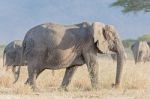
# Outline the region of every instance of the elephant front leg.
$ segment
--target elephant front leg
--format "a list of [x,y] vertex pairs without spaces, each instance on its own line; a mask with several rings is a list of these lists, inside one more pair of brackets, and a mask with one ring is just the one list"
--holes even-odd
[[99,88],[98,87],[98,73],[99,69],[97,65],[93,63],[94,64],[87,65],[88,70],[91,82],[92,87],[95,89]]
[[73,75],[77,68],[77,66],[73,66],[75,67],[70,67],[66,68],[65,74],[61,85],[60,88],[66,90],[68,89],[66,88],[69,84],[71,81]]
[[88,52],[90,53],[85,53],[84,56],[85,61],[87,66],[90,78],[92,87],[94,88],[98,88],[98,74],[99,70],[98,66],[97,57],[95,53],[93,52]]

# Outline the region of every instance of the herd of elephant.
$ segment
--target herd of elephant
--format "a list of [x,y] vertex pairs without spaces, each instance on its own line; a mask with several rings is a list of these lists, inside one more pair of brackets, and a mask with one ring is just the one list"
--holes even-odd
[[[66,68],[65,74],[60,88],[67,90],[67,87],[71,81],[73,75],[78,67],[86,64],[89,72],[91,83],[93,88],[98,88],[98,67],[97,54],[108,54],[114,51],[115,55],[115,59],[117,60],[116,77],[115,81],[113,85],[114,87],[118,87],[121,82],[121,78],[123,70],[123,66],[127,57],[121,40],[114,26],[105,24],[100,22],[89,23],[87,22],[82,22],[82,23],[71,25],[64,25],[51,23],[47,23],[36,26],[28,31],[25,36],[23,41],[19,40],[13,41],[6,46],[4,50],[3,57],[3,65],[8,67],[11,66],[15,79],[14,84],[18,80],[21,66],[27,66],[28,73],[28,77],[25,83],[31,85],[34,90],[36,87],[36,80],[40,73],[47,69],[55,70],[59,69]],[[133,52],[136,63],[138,60],[147,59],[150,55],[146,53],[150,53],[148,43],[150,46],[150,43],[142,42],[136,42],[132,47]],[[143,56],[147,54],[149,56]],[[16,66],[18,68],[16,71]],[[111,56],[114,57],[114,55]]]

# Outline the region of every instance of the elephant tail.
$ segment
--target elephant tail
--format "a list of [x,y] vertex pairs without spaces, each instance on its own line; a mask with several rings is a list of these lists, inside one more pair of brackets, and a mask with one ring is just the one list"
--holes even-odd
[[28,61],[27,60],[28,55],[30,55],[30,51],[31,53],[33,46],[34,48],[34,43],[32,39],[27,39],[25,38],[22,45],[22,50],[21,59],[21,63],[26,62],[24,61]]

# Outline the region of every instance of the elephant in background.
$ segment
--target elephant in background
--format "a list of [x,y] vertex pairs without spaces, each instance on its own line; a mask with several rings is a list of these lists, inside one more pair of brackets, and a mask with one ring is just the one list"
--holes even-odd
[[116,77],[115,82],[113,86],[117,87],[120,85],[123,67],[124,62],[125,58],[125,53],[123,45],[114,26],[110,25],[106,25],[102,23],[98,22],[95,22],[91,24],[87,22],[71,25],[63,25],[51,23],[47,23],[36,26],[27,32],[23,41],[23,59],[27,60],[28,68],[28,78],[26,82],[27,83],[29,84],[34,88],[32,89],[36,88],[36,80],[40,73],[46,69],[50,69],[55,70],[59,69],[66,68],[65,74],[60,88],[65,89],[66,89],[70,82],[74,73],[78,67],[84,65],[82,64],[86,64],[88,69],[91,81],[91,83],[93,88],[97,88],[98,82],[98,68],[97,55],[98,53],[102,54],[106,54],[110,52],[110,51],[115,52],[117,56],[117,60]]
[[147,43],[149,46],[150,48],[150,42],[147,42]]
[[[21,60],[22,48],[22,41],[21,40],[17,40],[10,42],[5,48],[3,54],[3,66],[7,66],[6,69],[7,71],[9,67],[12,67],[12,70],[15,80],[13,83],[16,83],[19,77],[20,73],[20,68],[21,70],[20,66],[26,66],[27,64],[27,63],[25,60]],[[52,75],[54,76],[54,71],[52,71]],[[19,66],[18,68],[17,70],[17,66]]]
[[145,41],[139,41],[135,43],[131,46],[132,53],[133,52],[135,63],[142,62],[144,62],[149,61],[150,57],[150,49],[148,43]]
[[8,70],[9,67],[12,67],[12,71],[15,79],[14,83],[17,82],[18,79],[20,74],[20,67],[18,67],[18,69],[17,70],[17,66],[23,66],[26,65],[26,62],[24,61],[21,62],[22,47],[22,41],[20,40],[16,40],[11,42],[5,47],[3,54],[3,66],[8,66],[6,67],[7,69],[5,70]]
[[[147,43],[150,49],[150,41],[147,42]],[[150,57],[149,60],[150,62]]]

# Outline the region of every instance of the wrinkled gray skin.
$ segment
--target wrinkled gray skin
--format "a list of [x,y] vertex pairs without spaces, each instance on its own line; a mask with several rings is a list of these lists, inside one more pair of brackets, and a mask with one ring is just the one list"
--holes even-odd
[[17,66],[22,66],[25,65],[25,61],[20,62],[22,61],[21,60],[22,46],[22,41],[20,40],[16,40],[11,42],[5,47],[3,54],[3,66],[7,66],[7,69],[12,66],[12,71],[14,75],[15,79],[14,83],[17,82],[17,81],[19,77],[20,71],[20,67],[18,67],[18,69],[17,70]]
[[[20,40],[16,40],[11,42],[5,47],[3,54],[3,66],[7,66],[7,69],[6,70],[8,70],[8,68],[12,66],[12,70],[15,80],[13,83],[16,83],[18,79],[20,74],[20,69],[22,68],[18,67],[18,70],[17,67],[18,66],[26,66],[27,64],[25,60],[21,60],[22,48],[22,41]],[[52,75],[54,76],[54,71],[52,71]]]
[[144,62],[149,61],[150,57],[150,49],[148,43],[145,41],[142,41],[134,43],[131,47],[131,49],[133,53],[135,61],[135,64],[139,62]]
[[[113,54],[112,52],[111,57],[113,61],[117,61],[117,56],[114,52]],[[127,54],[125,52],[125,59],[127,59]]]
[[111,57],[113,61],[116,61],[117,59],[117,55],[115,54],[111,54]]
[[150,48],[150,42],[147,42],[147,43],[149,46]]
[[[147,43],[149,46],[150,49],[150,42],[147,42]],[[150,61],[150,58],[147,60]]]
[[106,25],[102,23],[98,22],[96,22],[92,24],[86,23],[88,22],[83,22],[83,23],[71,25],[64,25],[49,23],[39,25],[29,30],[25,36],[23,43],[23,58],[27,59],[28,67],[28,78],[26,82],[26,83],[30,84],[34,89],[36,85],[35,81],[36,79],[43,70],[48,69],[56,70],[59,69],[66,68],[66,70],[61,86],[61,88],[66,89],[70,82],[74,73],[78,67],[84,65],[82,64],[86,64],[89,72],[91,81],[92,87],[97,88],[98,80],[98,72],[97,53],[101,53],[101,54],[110,52],[111,51],[115,52],[117,55],[117,61],[116,78],[114,86],[116,87],[120,85],[121,78],[124,61],[125,57],[124,56],[125,53],[123,45],[119,38],[119,37],[115,29],[112,25]]

